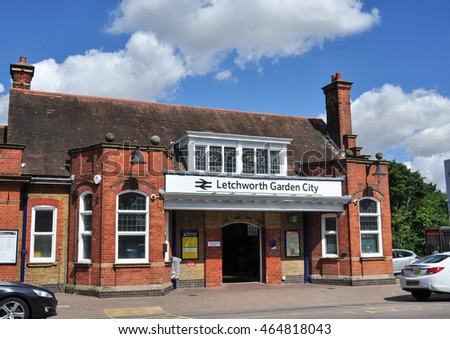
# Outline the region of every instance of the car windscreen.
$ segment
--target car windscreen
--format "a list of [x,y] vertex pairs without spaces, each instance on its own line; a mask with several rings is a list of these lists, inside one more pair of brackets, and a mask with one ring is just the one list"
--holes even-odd
[[434,254],[436,255],[431,255],[420,259],[414,262],[414,264],[433,263],[438,263],[450,257],[450,255],[444,254]]

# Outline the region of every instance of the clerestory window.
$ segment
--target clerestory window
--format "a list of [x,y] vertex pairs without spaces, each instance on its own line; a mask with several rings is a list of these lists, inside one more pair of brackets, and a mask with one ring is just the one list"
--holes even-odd
[[182,156],[182,161],[188,171],[234,174],[257,175],[286,175],[287,171],[287,147],[292,139],[240,135],[200,132],[187,132],[186,134],[174,140],[173,143],[175,148]]

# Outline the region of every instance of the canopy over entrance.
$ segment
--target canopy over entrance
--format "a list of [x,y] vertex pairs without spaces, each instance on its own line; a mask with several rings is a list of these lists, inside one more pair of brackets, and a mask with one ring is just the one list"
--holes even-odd
[[248,177],[198,176],[166,174],[165,190],[160,191],[164,201],[164,209],[169,210],[236,210],[244,211],[248,210],[257,211],[312,211],[343,212],[345,204],[352,200],[350,196],[342,195],[342,184],[343,178],[333,178],[267,177]]

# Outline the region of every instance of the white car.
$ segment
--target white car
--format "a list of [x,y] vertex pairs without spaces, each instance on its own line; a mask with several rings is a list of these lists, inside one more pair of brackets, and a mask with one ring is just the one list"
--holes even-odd
[[400,249],[394,249],[392,250],[393,262],[393,273],[396,274],[400,274],[403,267],[407,265],[412,263],[420,258],[416,253],[410,250]]
[[411,292],[413,297],[419,300],[427,300],[432,293],[442,294],[443,293],[450,293],[450,252],[444,252],[431,255],[418,260],[411,264],[404,267],[401,273],[400,280],[401,288],[406,291]]

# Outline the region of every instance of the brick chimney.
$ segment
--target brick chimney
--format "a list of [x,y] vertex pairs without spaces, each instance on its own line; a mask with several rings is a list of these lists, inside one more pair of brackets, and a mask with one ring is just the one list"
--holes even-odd
[[26,63],[26,57],[20,57],[20,61],[16,63],[10,65],[10,73],[12,77],[13,83],[13,88],[30,89],[32,79],[34,75],[34,71],[35,67],[31,65]]
[[348,145],[348,137],[352,136],[351,108],[350,105],[350,90],[353,82],[342,80],[341,72],[332,75],[330,84],[322,88],[326,98],[327,130],[330,137],[341,150],[345,150],[355,145]]

